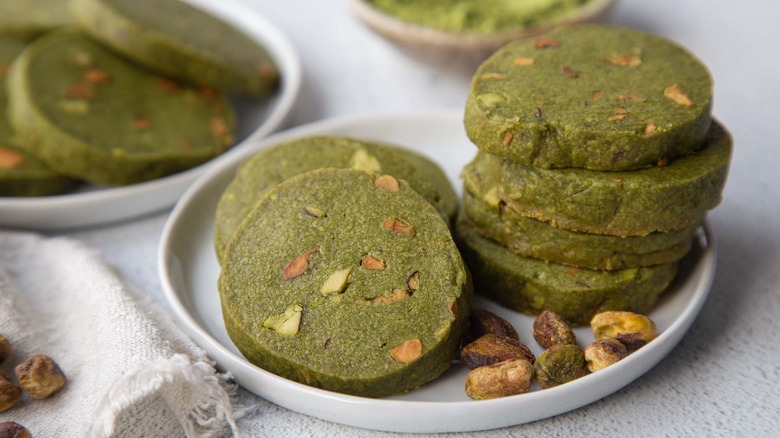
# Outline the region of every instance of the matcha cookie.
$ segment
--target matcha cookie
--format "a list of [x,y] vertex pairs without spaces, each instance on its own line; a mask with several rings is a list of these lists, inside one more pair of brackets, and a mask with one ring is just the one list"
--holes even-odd
[[26,40],[31,40],[40,35],[60,27],[72,24],[72,20],[68,8],[69,2],[65,0],[0,0],[0,34]]
[[479,149],[512,161],[545,168],[579,167],[597,170],[626,170],[643,168],[694,152],[705,143],[711,120],[712,80],[705,66],[691,54],[668,40],[635,30],[601,25],[576,25],[561,27],[544,35],[515,42],[500,49],[479,67],[465,108],[465,125],[468,136]]
[[[15,146],[13,132],[6,118],[7,98],[7,91],[5,86],[0,86],[0,196],[36,196],[56,194],[65,191],[75,184],[75,181],[52,172],[34,157]],[[10,70],[13,61],[24,48],[24,44],[20,41],[11,38],[0,36],[0,85],[4,84],[6,76]]]
[[473,228],[482,235],[499,243],[518,255],[536,258],[551,262],[597,270],[613,270],[670,263],[680,260],[691,249],[692,237],[699,224],[664,233],[652,233],[642,237],[622,237],[575,232],[551,226],[547,223],[522,216],[503,204],[490,205],[464,190],[463,200],[465,212]]
[[272,188],[245,219],[227,249],[218,285],[225,325],[230,338],[247,359],[270,372],[306,384],[338,392],[375,397],[407,392],[435,378],[447,369],[456,356],[471,304],[471,290],[463,262],[444,221],[432,206],[405,182],[386,175],[373,174],[351,169],[322,169],[298,175]]
[[77,32],[66,30],[48,34],[36,40],[24,50],[17,60],[8,78],[9,92],[9,119],[19,138],[19,146],[36,156],[54,171],[76,178],[99,184],[120,185],[148,180],[190,168],[218,155],[233,142],[234,114],[229,102],[221,95],[182,86],[150,73],[118,56]]
[[578,325],[587,325],[594,314],[608,310],[625,310],[646,314],[652,310],[660,296],[676,276],[678,262],[650,267],[633,268],[613,271],[599,271],[573,267],[516,255],[503,246],[479,235],[462,213],[455,228],[460,249],[473,277],[475,291],[508,308],[525,313],[536,314],[544,310],[550,310],[560,315],[568,322]]
[[131,59],[157,72],[200,85],[208,86],[231,93],[265,95],[275,90],[279,77],[278,70],[267,50],[243,33],[212,15],[179,0],[73,0],[73,11],[76,22],[90,35]]
[[568,230],[620,236],[642,236],[658,231],[664,232],[680,229],[700,223],[705,213],[719,204],[727,175],[732,148],[731,136],[718,124],[713,123],[706,146],[695,154],[672,161],[665,165],[641,170],[620,172],[602,172],[576,168],[551,170],[515,163],[481,152],[463,171],[466,189],[479,198],[491,204],[502,202],[522,216],[532,217]]
[[350,168],[393,175],[397,178],[405,180],[419,193],[434,206],[449,223],[454,219],[458,206],[457,198],[447,177],[437,165],[422,155],[396,146],[350,138],[330,136],[317,136],[298,139],[283,143],[257,153],[240,167],[234,179],[221,196],[215,216],[215,245],[219,259],[235,230],[263,193],[275,185],[291,177],[311,170],[328,167],[341,168]]

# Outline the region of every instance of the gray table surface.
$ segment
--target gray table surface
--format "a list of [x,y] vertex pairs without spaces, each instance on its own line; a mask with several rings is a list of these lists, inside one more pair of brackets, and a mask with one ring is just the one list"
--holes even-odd
[[[671,354],[651,371],[613,395],[578,410],[529,424],[472,435],[504,437],[523,436],[775,436],[780,427],[780,189],[776,178],[780,164],[780,137],[775,131],[780,123],[780,4],[774,0],[739,2],[724,0],[621,0],[608,21],[645,30],[674,39],[698,55],[710,68],[715,80],[714,113],[734,135],[736,149],[723,202],[709,217],[720,252],[712,293],[691,330]],[[288,127],[341,115],[432,109],[460,109],[464,105],[474,64],[452,57],[424,57],[403,49],[377,36],[355,20],[342,0],[240,0],[259,11],[288,35],[302,58],[305,74],[301,96],[288,121]],[[156,253],[161,231],[170,209],[159,213],[99,227],[54,234],[72,236],[101,251],[128,281],[165,305],[156,268]],[[253,418],[241,422],[245,436],[394,436],[388,433],[370,432],[311,418],[262,402]],[[244,392],[245,401],[254,396]]]

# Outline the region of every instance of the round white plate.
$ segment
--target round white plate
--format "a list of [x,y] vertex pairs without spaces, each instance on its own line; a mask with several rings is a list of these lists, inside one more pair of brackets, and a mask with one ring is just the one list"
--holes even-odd
[[[463,365],[457,362],[441,377],[408,394],[380,399],[361,398],[317,389],[290,381],[265,371],[246,361],[227,336],[222,319],[216,284],[220,269],[213,248],[213,219],[217,201],[240,163],[252,153],[279,142],[307,135],[332,134],[374,139],[406,146],[432,158],[444,168],[456,188],[461,186],[458,177],[460,170],[474,155],[476,150],[463,131],[460,113],[425,113],[419,114],[353,117],[328,120],[296,128],[254,143],[213,167],[192,185],[175,207],[163,231],[159,251],[159,270],[166,295],[178,320],[189,335],[217,361],[221,369],[230,371],[240,385],[270,401],[293,410],[334,422],[371,429],[404,432],[474,431],[515,425],[555,415],[586,405],[618,390],[650,369],[672,350],[693,322],[709,292],[715,269],[716,250],[706,226],[699,234],[692,251],[685,259],[678,278],[650,316],[658,325],[660,336],[624,360],[606,369],[561,386],[545,390],[534,388],[528,394],[479,402],[470,400],[463,390],[467,371]],[[524,342],[538,355],[541,350],[531,336],[533,318],[504,309],[478,297],[475,305],[495,312],[512,322]],[[594,340],[588,328],[575,330],[581,347]]]
[[60,229],[94,225],[128,218],[159,210],[173,204],[190,184],[208,168],[225,161],[249,144],[277,129],[290,111],[299,93],[302,73],[299,58],[292,45],[278,29],[256,12],[233,0],[186,0],[190,3],[233,25],[266,47],[277,64],[282,80],[279,90],[271,97],[258,99],[244,98],[234,99],[238,118],[237,137],[238,143],[220,156],[197,167],[169,176],[146,182],[120,187],[86,185],[70,193],[55,196],[35,197],[0,197],[0,227],[14,227],[32,229]]

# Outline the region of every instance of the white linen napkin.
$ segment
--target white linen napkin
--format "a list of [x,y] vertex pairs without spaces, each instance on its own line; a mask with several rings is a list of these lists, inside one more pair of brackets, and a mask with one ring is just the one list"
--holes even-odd
[[47,354],[57,362],[68,380],[60,392],[45,400],[35,400],[25,395],[16,406],[0,414],[0,422],[15,421],[25,426],[34,437],[126,437],[221,436],[226,433],[238,434],[234,419],[244,411],[231,407],[231,397],[235,388],[225,376],[217,373],[203,350],[197,347],[142,296],[127,286],[97,252],[76,241],[65,238],[47,238],[30,233],[0,232],[0,333],[11,342],[12,354],[0,367],[3,373],[15,382],[14,367],[33,354]]

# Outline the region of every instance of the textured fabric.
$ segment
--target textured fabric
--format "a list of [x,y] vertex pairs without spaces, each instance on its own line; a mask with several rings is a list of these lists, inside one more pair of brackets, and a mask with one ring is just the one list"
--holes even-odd
[[39,353],[50,355],[59,365],[68,379],[62,391],[45,400],[34,400],[25,395],[16,406],[0,414],[0,421],[15,421],[27,427],[34,437],[125,437],[220,436],[232,432],[237,436],[230,396],[234,390],[214,369],[203,351],[197,347],[144,298],[127,286],[97,253],[75,241],[64,238],[44,238],[33,234],[0,232],[0,333],[11,342],[12,354],[0,367],[3,373],[15,381],[13,368],[31,355]]

